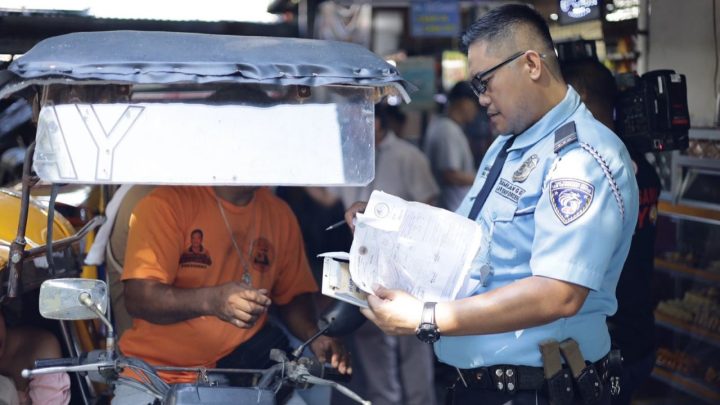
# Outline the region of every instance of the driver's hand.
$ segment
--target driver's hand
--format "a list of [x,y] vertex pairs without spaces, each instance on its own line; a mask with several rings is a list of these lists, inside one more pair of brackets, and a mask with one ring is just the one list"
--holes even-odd
[[214,312],[217,317],[238,327],[246,329],[252,327],[261,315],[265,313],[272,302],[267,295],[268,291],[264,289],[255,289],[244,283],[233,281],[216,287],[216,291],[214,303]]
[[360,201],[354,203],[345,213],[345,220],[352,232],[354,232],[355,228],[354,219],[358,212],[362,213],[367,206],[367,202]]
[[320,361],[325,363],[329,363],[332,367],[337,369],[340,374],[351,374],[352,372],[350,357],[343,344],[340,340],[326,336],[321,335],[311,343],[311,349]]

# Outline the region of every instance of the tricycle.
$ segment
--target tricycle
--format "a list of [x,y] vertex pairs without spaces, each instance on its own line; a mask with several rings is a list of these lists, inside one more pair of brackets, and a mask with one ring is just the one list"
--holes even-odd
[[[101,187],[103,198],[99,212],[104,212],[105,204],[119,185],[260,186],[358,186],[368,184],[374,177],[374,104],[388,95],[409,102],[408,91],[412,89],[394,67],[361,46],[347,43],[290,38],[249,37],[160,32],[119,31],[69,34],[44,40],[0,73],[0,97],[26,98],[32,105],[37,127],[35,142],[28,148],[24,163],[16,237],[5,249],[8,263],[0,271],[0,302],[7,303],[46,280],[40,290],[40,308],[55,308],[42,315],[57,320],[102,319],[107,340],[98,344],[99,350],[79,350],[72,336],[65,338],[71,358],[39,363],[27,376],[60,371],[77,371],[95,381],[139,385],[162,403],[195,403],[207,393],[217,402],[241,402],[250,397],[254,403],[283,384],[330,384],[352,397],[348,390],[311,371],[325,369],[295,350],[292,354],[274,351],[271,356],[277,365],[265,370],[232,370],[226,371],[260,375],[250,394],[211,383],[203,376],[217,371],[192,366],[181,369],[199,374],[197,384],[170,386],[156,374],[174,370],[121,355],[116,351],[112,311],[107,314],[108,284],[93,279],[59,279],[79,274],[77,261],[67,273],[58,252],[64,252],[106,222],[112,232],[112,213],[97,216],[72,235],[58,235],[53,226],[55,198],[64,185],[89,185]],[[29,246],[26,231],[32,189],[38,183],[50,186],[45,242]],[[333,332],[334,321],[356,326],[363,317],[345,307],[318,329],[334,335],[353,329],[346,326]],[[26,267],[40,257],[46,264],[27,286],[31,273]],[[81,393],[85,405],[98,400],[90,388]],[[132,379],[120,371],[134,370]]]

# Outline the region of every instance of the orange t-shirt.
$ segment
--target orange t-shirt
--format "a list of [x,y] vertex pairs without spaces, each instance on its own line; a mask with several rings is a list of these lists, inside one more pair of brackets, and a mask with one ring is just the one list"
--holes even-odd
[[[242,281],[244,271],[243,263],[231,240],[228,228],[222,216],[214,190],[210,187],[158,187],[135,206],[131,220],[122,279],[149,279],[181,288],[194,288],[216,286],[233,280]],[[267,289],[274,304],[285,305],[299,294],[317,291],[317,286],[309,269],[297,220],[287,205],[265,188],[256,190],[254,199],[247,206],[239,207],[220,199],[235,239],[249,267],[253,287]],[[267,320],[264,314],[251,329],[241,329],[214,316],[204,316],[169,325],[158,325],[139,319],[134,319],[132,328],[124,333],[120,341],[120,349],[125,355],[140,358],[151,364],[184,367],[214,367],[217,361],[254,335]],[[162,377],[171,383],[196,381],[196,375],[173,373],[162,373]]]

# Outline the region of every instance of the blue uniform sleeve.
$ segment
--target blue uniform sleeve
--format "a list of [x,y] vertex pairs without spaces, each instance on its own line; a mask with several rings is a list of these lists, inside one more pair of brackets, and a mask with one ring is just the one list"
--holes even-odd
[[613,256],[622,243],[623,215],[617,197],[622,198],[623,191],[610,181],[595,158],[588,152],[580,148],[575,148],[568,151],[558,158],[548,173],[534,214],[536,226],[532,249],[530,265],[533,275],[552,278],[580,285],[593,290],[599,289]]

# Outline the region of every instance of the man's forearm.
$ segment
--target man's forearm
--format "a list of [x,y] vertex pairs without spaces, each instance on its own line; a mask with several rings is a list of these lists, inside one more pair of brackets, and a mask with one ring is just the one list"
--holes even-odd
[[572,316],[581,308],[589,291],[586,287],[542,277],[534,276],[513,283],[501,288],[476,296],[454,301],[439,303],[436,308],[436,317],[440,333],[447,335],[472,335],[498,333],[523,329],[548,323],[564,317]]
[[179,288],[156,282],[150,282],[146,280],[131,280],[124,281],[125,291],[125,299],[128,312],[132,317],[142,319],[155,324],[171,324],[206,315],[212,315],[210,301],[212,297],[213,287],[187,289]]
[[279,307],[280,314],[283,320],[292,334],[302,341],[305,341],[318,331],[317,324],[317,319],[314,301],[311,293],[307,293],[296,296],[290,303]]

